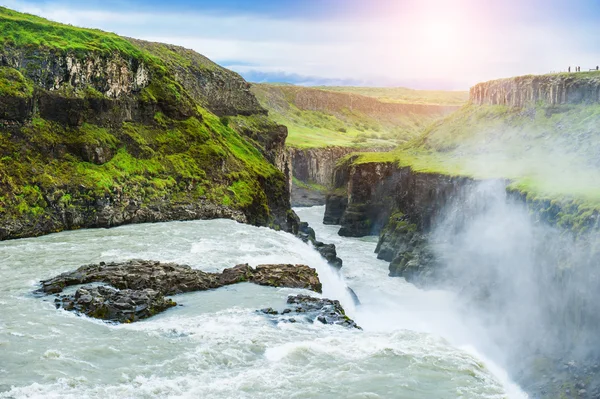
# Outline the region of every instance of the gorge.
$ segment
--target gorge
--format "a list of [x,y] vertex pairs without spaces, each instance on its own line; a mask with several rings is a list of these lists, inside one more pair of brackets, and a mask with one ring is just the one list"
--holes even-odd
[[0,7],[0,278],[4,282],[0,294],[0,398],[148,397],[281,398],[588,398],[600,397],[598,289],[600,253],[600,161],[598,72],[518,77],[478,83],[468,93],[351,87],[313,87],[252,83],[192,50],[57,23]]

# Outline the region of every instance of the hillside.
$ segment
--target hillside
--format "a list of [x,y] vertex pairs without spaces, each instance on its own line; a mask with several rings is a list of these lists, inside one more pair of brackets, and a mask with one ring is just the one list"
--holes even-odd
[[[452,103],[430,104],[409,101],[411,96],[403,96],[407,101],[390,102],[364,95],[359,91],[368,89],[350,88],[346,91],[334,88],[312,88],[288,85],[252,84],[252,90],[260,102],[268,111],[272,119],[287,126],[289,130],[287,146],[299,148],[314,148],[332,146],[364,148],[383,147],[391,147],[410,140],[431,123],[456,110],[458,106]],[[428,98],[426,93],[421,98]]]
[[458,106],[463,105],[469,100],[469,95],[468,91],[453,91],[431,90],[418,90],[401,87],[372,87],[350,86],[318,86],[317,88],[322,90],[356,94],[376,98],[380,101],[385,102],[416,104],[445,105],[454,105]]
[[391,162],[423,172],[479,178],[505,178],[512,182],[510,187],[534,200],[558,201],[571,213],[562,220],[565,224],[578,226],[600,207],[600,135],[597,130],[600,123],[600,99],[598,95],[598,73],[582,73],[576,75],[561,74],[536,77],[528,76],[482,83],[471,89],[471,102],[455,113],[434,124],[414,140],[389,153],[364,153],[353,159],[352,163]]
[[225,217],[260,225],[289,228],[288,176],[284,175],[285,165],[284,143],[287,130],[269,119],[240,76],[217,65],[195,52],[174,46],[123,38],[111,33],[64,25],[0,7],[0,192],[0,239],[36,235],[67,229],[86,227],[104,227],[134,222]]

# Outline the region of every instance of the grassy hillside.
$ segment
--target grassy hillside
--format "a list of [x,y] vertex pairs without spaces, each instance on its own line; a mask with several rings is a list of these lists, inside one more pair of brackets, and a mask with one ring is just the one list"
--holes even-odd
[[[197,53],[173,46],[126,39],[110,33],[60,24],[0,7],[0,47],[4,56],[0,61],[0,238],[41,234],[57,230],[101,224],[117,224],[140,218],[167,218],[175,205],[183,218],[209,208],[208,214],[228,214],[224,209],[242,212],[251,223],[265,225],[274,222],[274,207],[285,214],[286,178],[266,157],[272,155],[271,141],[283,140],[280,127],[267,118],[255,98],[247,92],[248,85],[239,75],[220,67]],[[100,223],[96,213],[110,211],[110,220]],[[87,68],[70,67],[79,63]]]
[[395,162],[402,166],[409,166],[418,171],[470,176],[478,178],[506,178],[512,181],[512,188],[522,192],[533,199],[545,199],[568,204],[575,215],[583,216],[600,207],[600,131],[600,104],[546,106],[539,104],[524,108],[511,108],[499,105],[489,106],[469,105],[433,125],[417,138],[389,153],[362,153],[356,158],[355,163],[378,162]]
[[401,87],[368,87],[346,86],[318,86],[317,88],[324,90],[356,94],[372,97],[384,102],[391,102],[417,104],[457,105],[464,105],[469,99],[469,91],[452,91],[430,90],[417,90]]
[[52,50],[77,52],[82,53],[91,51],[106,54],[116,52],[136,58],[143,59],[148,59],[148,54],[138,48],[125,39],[113,34],[94,29],[79,28],[50,21],[33,15],[21,13],[0,6],[0,30],[2,34],[0,38],[0,46],[8,46],[51,49]]
[[317,98],[330,91],[289,85],[253,84],[252,90],[259,100],[262,106],[269,110],[271,118],[288,127],[289,133],[286,144],[293,147],[306,148],[333,146],[356,147],[392,147],[412,139],[427,126],[453,109],[434,109],[425,113],[418,110],[395,110],[377,99],[350,93],[342,93],[349,103],[355,102],[360,104],[352,108],[334,104],[340,99],[326,99],[324,106],[317,105],[311,108],[311,101],[323,105],[323,101]]

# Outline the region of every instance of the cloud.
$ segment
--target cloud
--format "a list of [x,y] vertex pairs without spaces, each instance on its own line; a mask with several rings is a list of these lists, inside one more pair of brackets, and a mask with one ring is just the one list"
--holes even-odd
[[[439,85],[451,89],[465,89],[478,81],[517,74],[540,73],[566,68],[568,64],[596,65],[593,48],[585,44],[587,36],[578,28],[555,26],[544,20],[522,23],[519,16],[502,16],[499,21],[490,21],[489,9],[472,6],[473,0],[458,0],[447,7],[448,2],[430,0],[425,2],[405,1],[406,7],[388,8],[378,14],[370,13],[368,18],[358,15],[316,19],[305,17],[288,18],[251,14],[169,10],[145,7],[144,11],[131,7],[103,8],[50,1],[36,3],[30,0],[9,0],[4,2],[8,7],[79,26],[94,27],[132,37],[181,45],[195,50],[218,62],[240,60],[229,67],[247,76],[258,73],[276,75],[281,73],[327,80],[362,82],[385,85],[401,82],[413,87],[429,87]],[[579,35],[578,45],[573,43],[573,35]],[[425,3],[436,7],[419,6]],[[491,22],[498,25],[492,29]]]

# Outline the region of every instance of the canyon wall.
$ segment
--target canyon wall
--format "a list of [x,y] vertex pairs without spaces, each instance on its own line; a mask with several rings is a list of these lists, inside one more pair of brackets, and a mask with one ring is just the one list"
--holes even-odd
[[512,107],[523,107],[529,104],[534,104],[541,102],[547,105],[576,104],[591,104],[600,102],[600,73],[576,73],[568,74],[562,73],[551,75],[530,75],[512,78],[501,79],[480,83],[470,89],[470,102],[479,105],[504,105]]
[[293,173],[293,177],[297,180],[297,184],[292,184],[292,188],[291,193],[293,206],[307,206],[324,205],[326,201],[326,192],[333,187],[333,180],[337,162],[345,156],[357,151],[366,152],[377,152],[389,150],[389,148],[365,148],[343,147],[330,146],[332,147],[302,149],[291,147],[288,148],[288,154],[289,166]]
[[[428,235],[445,214],[448,206],[459,204],[460,211],[454,219],[457,228],[465,224],[468,218],[485,208],[487,199],[472,200],[472,193],[481,183],[498,184],[508,199],[526,207],[537,222],[552,226],[560,225],[567,230],[576,228],[585,231],[600,229],[600,216],[597,211],[577,215],[578,207],[576,202],[562,202],[530,196],[509,186],[509,181],[501,179],[479,180],[466,177],[432,173],[415,172],[409,167],[400,167],[391,162],[353,163],[355,159],[351,158],[336,168],[334,175],[334,186],[327,196],[324,224],[340,225],[339,235],[357,237],[369,235],[380,235],[376,251],[379,259],[390,261],[390,276],[403,276],[408,280],[416,282],[426,275],[430,275],[435,263],[424,250],[427,246]],[[419,256],[431,259],[424,262]]]
[[[109,227],[129,223],[200,219],[225,217],[244,222],[297,232],[298,220],[291,210],[289,195],[291,175],[285,144],[287,129],[269,119],[243,79],[237,74],[218,66],[199,54],[179,47],[124,38],[108,33],[52,23],[41,18],[20,14],[0,7],[0,21],[10,28],[0,47],[0,240],[41,235],[62,230],[92,227]],[[33,37],[44,45],[28,41]],[[57,31],[64,40],[57,42]]]

